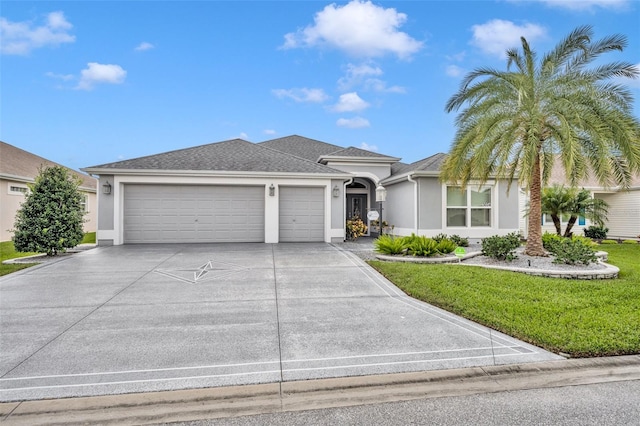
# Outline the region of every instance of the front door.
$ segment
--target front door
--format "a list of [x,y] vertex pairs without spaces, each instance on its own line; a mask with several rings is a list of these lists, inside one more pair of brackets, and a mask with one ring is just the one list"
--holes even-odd
[[358,218],[362,219],[366,224],[367,220],[367,194],[347,194],[347,220]]

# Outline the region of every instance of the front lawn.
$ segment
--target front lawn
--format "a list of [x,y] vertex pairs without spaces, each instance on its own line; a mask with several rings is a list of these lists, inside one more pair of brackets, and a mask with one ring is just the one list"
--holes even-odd
[[609,253],[609,262],[619,267],[621,271],[618,279],[586,281],[537,277],[511,272],[461,265],[433,265],[372,261],[371,265],[409,295],[553,352],[569,354],[574,357],[605,356],[640,353],[640,244],[632,245],[608,245],[602,248]]
[[1,263],[6,260],[32,255],[37,253],[24,253],[16,252],[12,241],[7,241],[5,242],[0,242],[0,276],[6,275],[17,271],[35,265],[33,264],[9,264],[7,265]]

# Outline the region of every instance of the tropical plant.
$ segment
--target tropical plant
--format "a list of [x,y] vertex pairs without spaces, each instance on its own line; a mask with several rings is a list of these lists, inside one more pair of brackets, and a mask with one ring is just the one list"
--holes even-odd
[[63,167],[59,166],[55,166],[42,169],[27,193],[25,200],[16,215],[14,235],[13,240],[16,251],[46,253],[50,256],[56,255],[79,244],[83,238],[83,217],[85,213],[82,203],[83,197],[79,190],[80,181]]
[[404,254],[407,248],[407,239],[403,237],[396,237],[389,235],[382,235],[375,240],[374,241],[374,245],[375,251],[382,254],[393,255]]
[[[553,186],[545,188],[542,193],[541,202],[542,214],[549,214],[554,224],[557,234],[569,238],[572,234],[572,230],[579,216],[584,216],[597,225],[602,226],[606,220],[608,212],[608,205],[604,200],[592,197],[589,191],[584,189],[578,190],[574,188],[568,188],[563,185],[554,184]],[[567,224],[563,234],[561,224],[561,217],[568,217]]]
[[450,239],[446,238],[447,239],[443,239],[439,242],[437,244],[436,248],[439,253],[444,254],[448,254],[454,252],[454,251],[458,245]]
[[408,248],[408,252],[414,256],[429,257],[439,253],[438,247],[438,243],[433,239],[423,236],[417,236],[409,239]]
[[633,114],[633,96],[627,87],[610,79],[617,77],[638,78],[640,69],[631,63],[617,62],[588,67],[604,53],[623,50],[628,43],[624,35],[613,35],[595,41],[590,25],[577,28],[540,59],[525,38],[521,37],[521,49],[507,50],[507,71],[501,71],[486,67],[478,68],[465,76],[458,91],[446,103],[446,112],[456,111],[466,105],[455,120],[458,129],[449,153],[441,168],[441,180],[464,186],[473,180],[483,183],[491,178],[508,179],[509,185],[517,178],[529,190],[530,208],[526,254],[544,256],[541,225],[541,202],[542,186],[548,182],[555,158],[565,171],[568,183],[573,187],[590,173],[604,185],[629,187],[633,173],[640,172],[640,121]]
[[574,264],[579,263],[586,265],[598,261],[594,251],[590,245],[579,239],[563,238],[562,240],[553,246],[553,253],[555,256],[554,263]]
[[467,247],[469,246],[469,242],[468,238],[463,237],[454,234],[449,237],[457,246],[463,247]]

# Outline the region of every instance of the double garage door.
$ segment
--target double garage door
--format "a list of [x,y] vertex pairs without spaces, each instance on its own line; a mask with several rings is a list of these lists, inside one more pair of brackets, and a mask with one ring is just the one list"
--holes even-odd
[[124,243],[230,242],[264,242],[264,187],[258,186],[150,185],[140,185],[130,184],[125,186],[124,197]]
[[[265,186],[191,185],[155,185],[129,184],[125,186],[123,220],[125,243],[177,243],[232,242],[265,242]],[[324,189],[319,187],[279,187],[279,201],[279,238],[280,242],[295,242],[324,241]]]

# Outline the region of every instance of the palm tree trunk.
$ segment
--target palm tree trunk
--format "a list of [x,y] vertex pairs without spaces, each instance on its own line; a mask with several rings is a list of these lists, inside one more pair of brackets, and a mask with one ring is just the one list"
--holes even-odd
[[530,193],[530,208],[527,239],[525,251],[525,254],[532,256],[546,256],[542,241],[541,190],[541,181],[540,158],[539,153],[534,161],[529,191]]
[[561,236],[562,234],[561,224],[559,216],[554,214],[553,216],[552,214],[552,218],[556,231],[557,235]]
[[571,231],[578,217],[574,215],[571,215],[564,234],[564,237],[571,237],[572,233]]

